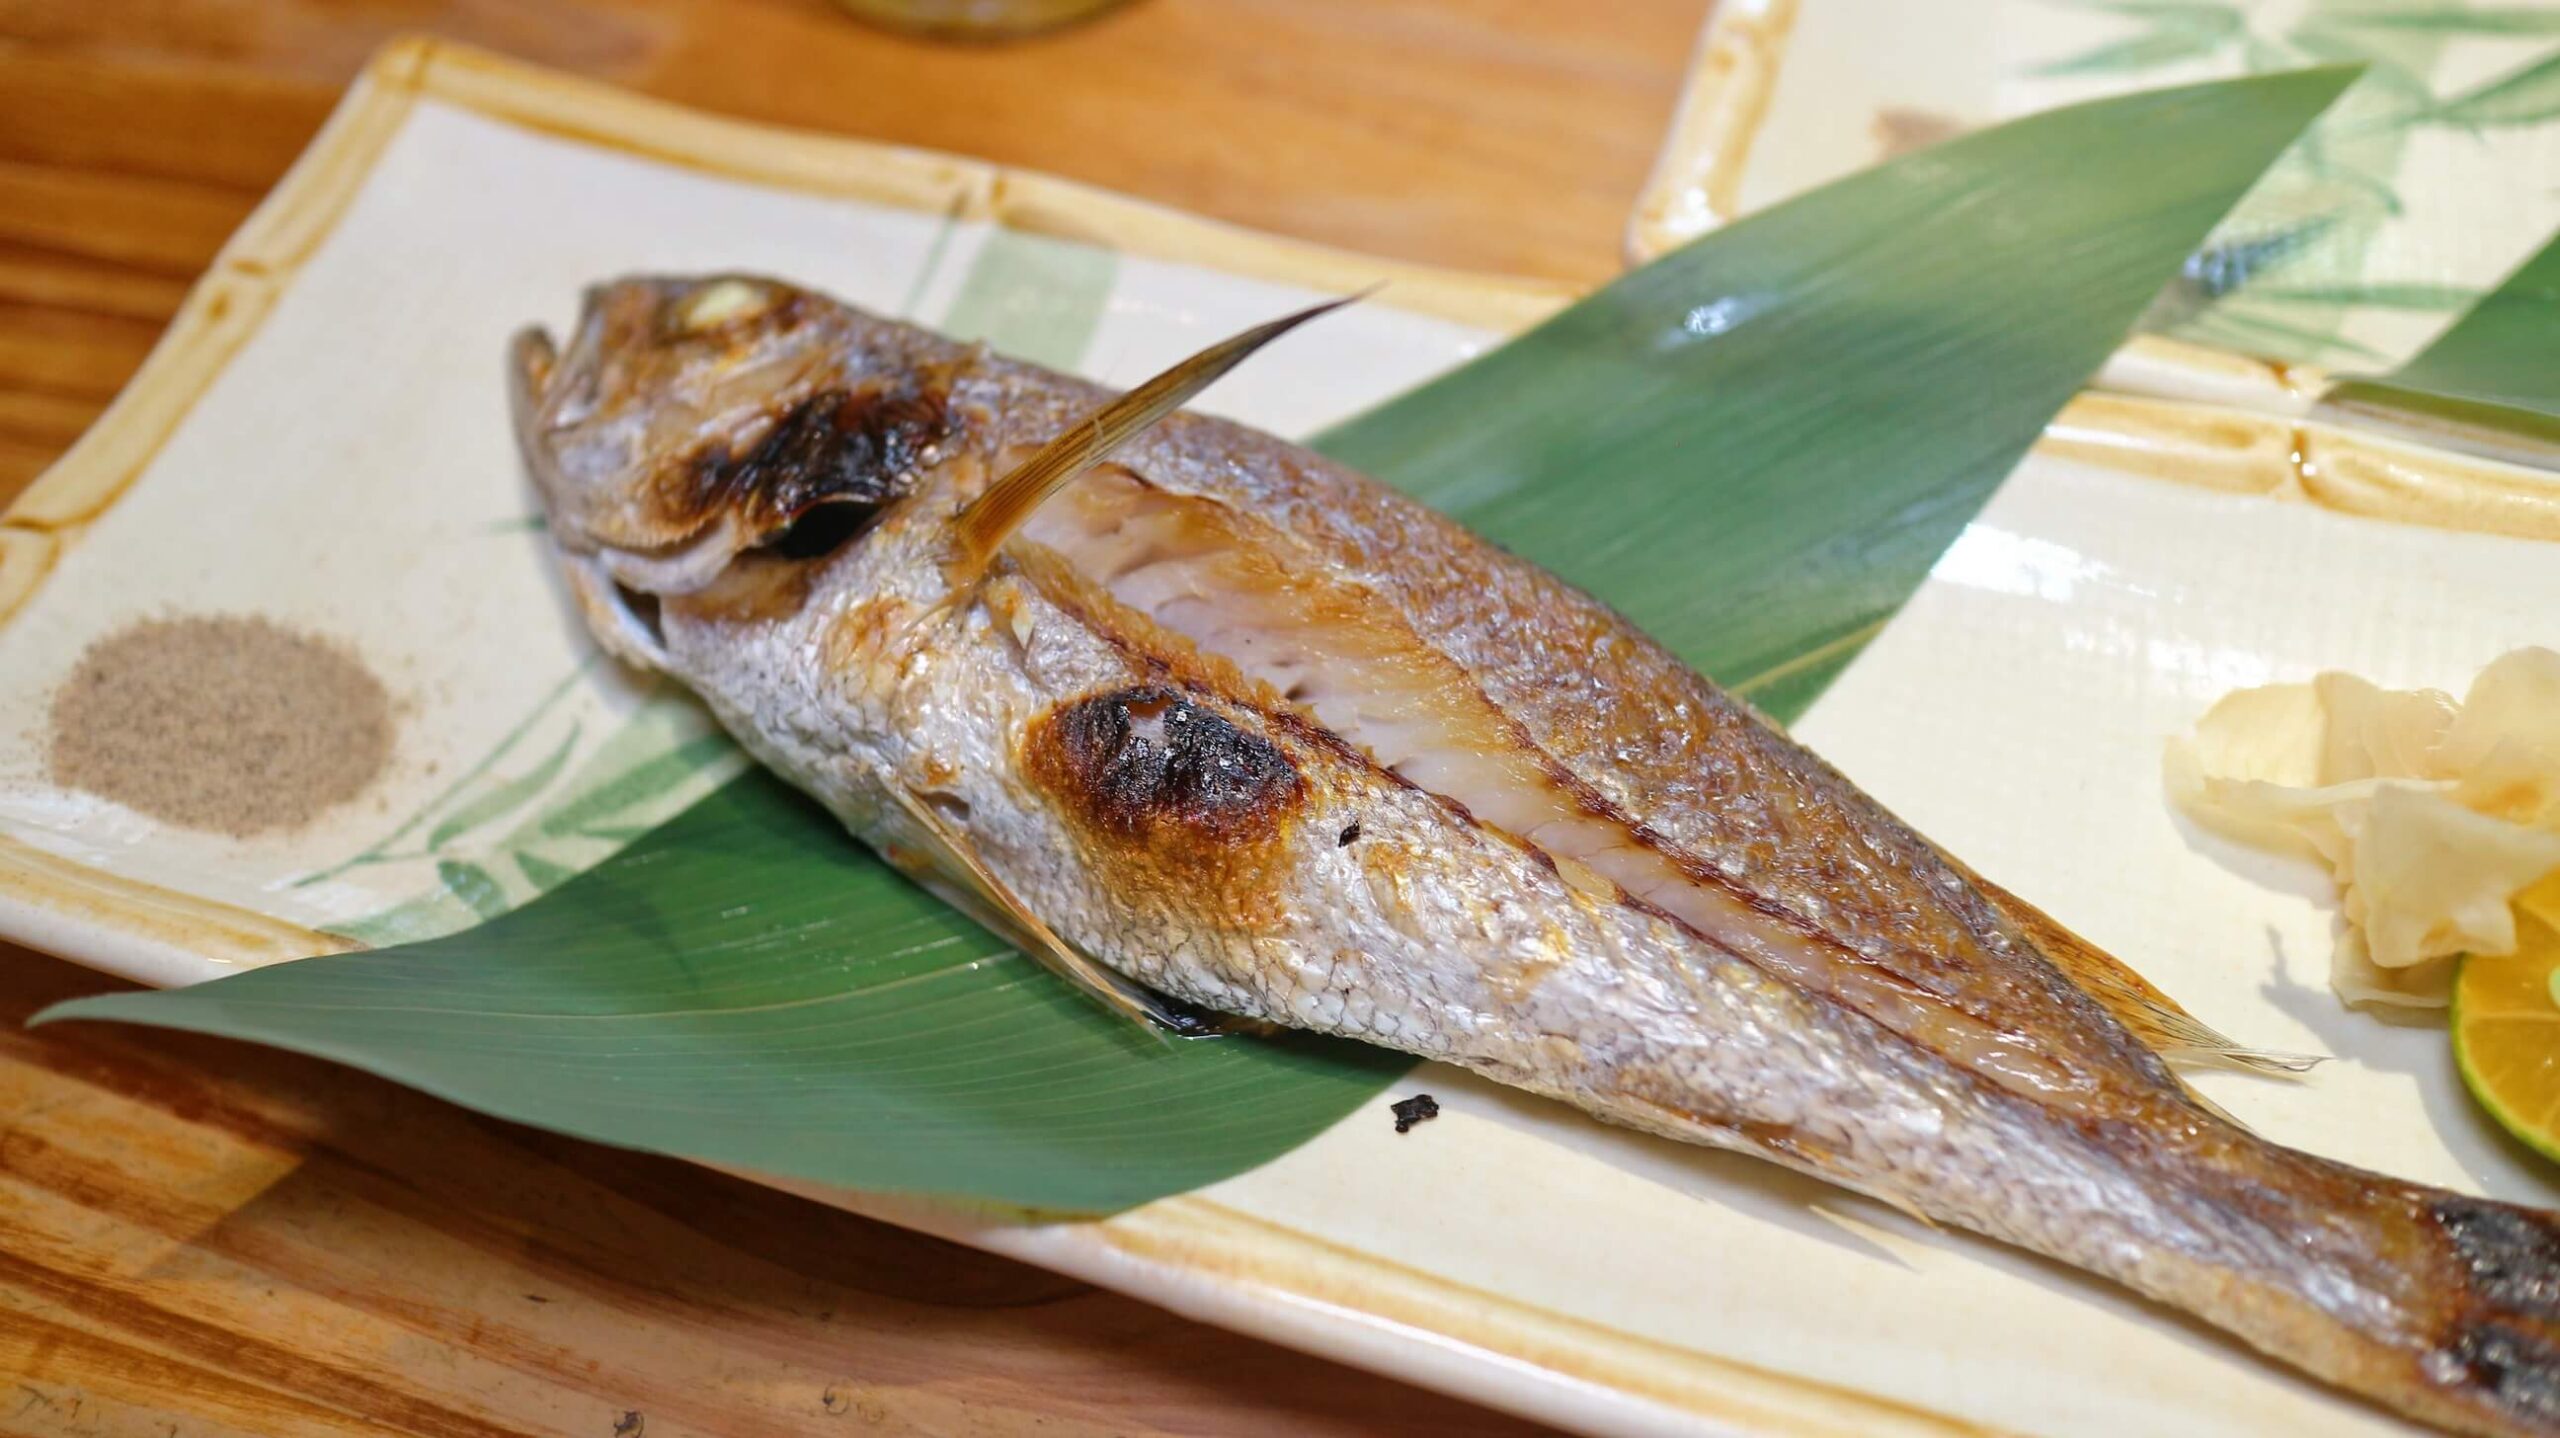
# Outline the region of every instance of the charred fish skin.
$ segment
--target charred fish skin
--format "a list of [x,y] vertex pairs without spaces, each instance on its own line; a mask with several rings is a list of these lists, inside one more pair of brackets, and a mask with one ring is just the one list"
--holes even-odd
[[1835,773],[1591,599],[1368,480],[1265,434],[1184,413],[1161,423],[1040,505],[983,570],[955,579],[953,529],[990,485],[1106,403],[1107,392],[752,276],[627,280],[592,289],[565,349],[529,333],[514,352],[517,427],[572,593],[601,643],[691,685],[759,759],[814,794],[892,861],[1001,927],[1010,913],[1119,974],[1193,1004],[1453,1061],[1627,1125],[1746,1152],[2093,1271],[2218,1324],[2279,1358],[2422,1419],[2481,1434],[2560,1433],[2560,1228],[2549,1215],[2366,1174],[2257,1139],[2192,1100],[2141,1038],[2104,958],[1966,872]]

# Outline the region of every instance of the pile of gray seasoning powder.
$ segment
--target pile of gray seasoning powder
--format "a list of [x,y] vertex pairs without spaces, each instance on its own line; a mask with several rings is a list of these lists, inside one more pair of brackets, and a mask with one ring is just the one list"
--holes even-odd
[[93,643],[51,701],[48,758],[52,782],[101,796],[172,824],[243,837],[298,826],[362,792],[384,768],[393,746],[393,706],[382,684],[359,659],[336,645],[254,617],[172,617],[140,622]]

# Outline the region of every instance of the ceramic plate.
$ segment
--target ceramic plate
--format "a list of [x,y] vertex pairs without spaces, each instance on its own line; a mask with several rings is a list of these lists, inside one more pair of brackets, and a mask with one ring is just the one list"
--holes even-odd
[[[448,48],[409,43],[384,54],[303,162],[226,252],[131,390],[0,526],[0,934],[155,983],[184,983],[329,947],[443,931],[532,892],[533,875],[580,864],[711,787],[737,762],[690,705],[594,661],[539,552],[500,399],[502,341],[528,319],[565,325],[583,282],[636,268],[756,267],[1121,381],[1248,321],[1387,276],[1385,296],[1295,338],[1215,392],[1214,407],[1283,432],[1304,432],[1461,361],[1552,307],[1552,292],[1328,253],[969,163],[721,123]],[[2182,833],[2158,796],[2159,747],[2227,688],[2344,665],[2389,682],[2455,686],[2504,647],[2560,639],[2560,494],[2546,476],[2285,419],[2094,394],[2079,401],[1800,730],[1861,783],[1990,874],[2132,961],[2207,1020],[2260,1045],[2341,1053],[2308,1084],[2205,1074],[2210,1095],[2277,1138],[2412,1177],[2542,1203],[2560,1193],[2472,1116],[2437,1030],[2392,1028],[2340,1011],[2323,983],[2331,917],[2316,888]],[[2098,1283],[1746,1160],[1638,1138],[1440,1068],[1412,1080],[1442,1099],[1443,1119],[1402,1138],[1376,1110],[1241,1178],[1099,1222],[1025,1226],[941,1204],[830,1192],[819,1197],[1066,1271],[1191,1314],[1581,1430],[1602,1433],[2385,1433],[2397,1425]],[[172,612],[254,612],[343,638],[385,677],[404,708],[394,769],[368,796],[284,837],[243,841],[186,833],[46,781],[38,748],[48,696],[89,641],[139,617]],[[545,824],[573,805],[612,824]]]
[[2366,75],[2250,193],[2149,318],[2153,333],[2297,364],[2358,373],[2389,369],[2414,352],[2560,227],[2560,57],[2560,2],[2541,0],[2209,0],[2172,4],[2121,4],[2074,0],[1722,0],[1711,18],[1676,119],[1628,236],[1640,257],[1876,162],[1995,121],[2110,93],[2317,64],[2359,63]]

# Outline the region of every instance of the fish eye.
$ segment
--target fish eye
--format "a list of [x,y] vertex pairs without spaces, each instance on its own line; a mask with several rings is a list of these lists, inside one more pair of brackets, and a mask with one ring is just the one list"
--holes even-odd
[[743,278],[725,277],[699,287],[676,304],[667,318],[675,334],[686,336],[702,334],[752,322],[776,307],[782,295],[773,287]]

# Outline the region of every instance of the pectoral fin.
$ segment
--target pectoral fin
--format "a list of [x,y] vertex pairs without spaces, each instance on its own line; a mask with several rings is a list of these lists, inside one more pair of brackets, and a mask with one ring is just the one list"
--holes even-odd
[[1174,1001],[1098,964],[1071,946],[1021,903],[975,852],[968,840],[922,800],[902,786],[892,784],[891,793],[926,838],[941,862],[941,872],[978,901],[970,907],[972,917],[1105,1007],[1160,1034],[1178,1037],[1211,1037],[1237,1031],[1243,1022]]

